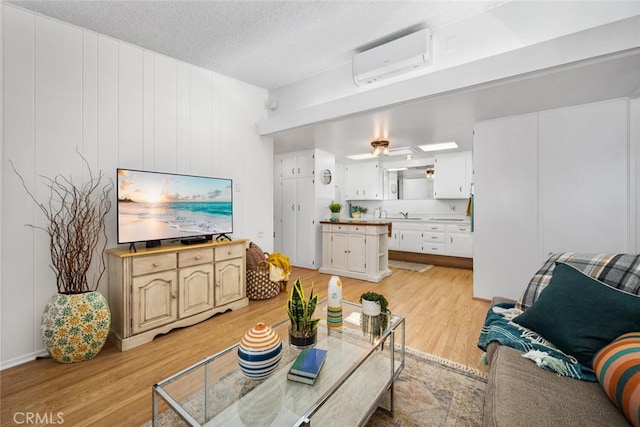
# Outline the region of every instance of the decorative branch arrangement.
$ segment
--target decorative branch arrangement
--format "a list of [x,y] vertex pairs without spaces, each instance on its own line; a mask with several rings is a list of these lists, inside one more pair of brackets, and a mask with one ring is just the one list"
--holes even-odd
[[[58,174],[52,179],[45,176],[40,176],[50,192],[48,203],[40,203],[26,185],[24,180],[11,161],[11,165],[27,193],[44,214],[49,223],[47,227],[26,224],[34,228],[44,230],[50,237],[51,268],[55,272],[58,292],[65,294],[76,294],[96,290],[106,269],[104,253],[107,243],[105,219],[111,207],[110,193],[113,188],[113,182],[102,184],[104,177],[102,171],[95,177],[88,162],[76,148],[76,152],[82,159],[89,173],[89,180],[81,186],[76,186],[71,179]],[[87,277],[94,255],[98,255],[97,275],[90,285]]]

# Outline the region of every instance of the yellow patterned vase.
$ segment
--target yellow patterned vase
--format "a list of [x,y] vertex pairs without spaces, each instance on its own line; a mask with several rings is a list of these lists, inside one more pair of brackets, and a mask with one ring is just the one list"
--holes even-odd
[[41,324],[41,332],[43,341],[48,352],[55,361],[62,363],[71,363],[83,361],[94,358],[105,344],[109,331],[111,319],[108,303],[102,294],[97,291],[78,294],[56,294],[52,296],[45,308]]

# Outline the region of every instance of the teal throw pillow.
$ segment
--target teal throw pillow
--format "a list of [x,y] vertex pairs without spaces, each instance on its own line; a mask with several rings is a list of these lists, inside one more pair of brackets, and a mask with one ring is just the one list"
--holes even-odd
[[565,354],[574,356],[583,366],[592,367],[592,359],[597,352],[622,334],[640,330],[640,296],[617,290],[583,273],[579,270],[565,263],[557,263],[550,281],[546,288],[541,292],[537,301],[512,321],[536,332],[552,343]]

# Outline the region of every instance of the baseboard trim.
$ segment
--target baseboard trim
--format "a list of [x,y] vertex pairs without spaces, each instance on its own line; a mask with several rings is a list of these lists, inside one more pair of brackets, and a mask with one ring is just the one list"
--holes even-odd
[[458,257],[427,254],[408,252],[389,250],[389,259],[394,260],[414,262],[449,267],[468,269],[473,271],[473,258],[468,258]]

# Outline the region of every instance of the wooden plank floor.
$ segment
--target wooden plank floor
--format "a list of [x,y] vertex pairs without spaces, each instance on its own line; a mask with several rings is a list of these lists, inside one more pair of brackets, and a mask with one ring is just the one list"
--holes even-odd
[[[94,360],[73,364],[59,364],[50,359],[32,361],[0,372],[1,426],[17,425],[14,421],[14,413],[37,413],[43,416],[56,417],[59,412],[66,426],[139,426],[151,418],[151,388],[154,383],[212,354],[237,342],[246,331],[260,320],[270,324],[286,317],[286,294],[282,293],[275,298],[264,301],[251,301],[248,307],[219,315],[191,327],[175,330],[165,335],[156,337],[151,343],[121,353],[109,342]],[[345,300],[357,302],[363,291],[374,291],[385,295],[392,311],[406,317],[406,342],[408,346],[484,370],[479,361],[482,352],[475,346],[489,303],[472,299],[472,271],[468,270],[437,266],[424,273],[393,269],[393,275],[376,284],[343,277],[343,296]],[[322,298],[326,298],[329,276],[310,270],[295,268],[292,278],[300,277],[307,293],[314,281],[314,289]],[[19,414],[18,421],[25,421]]]

